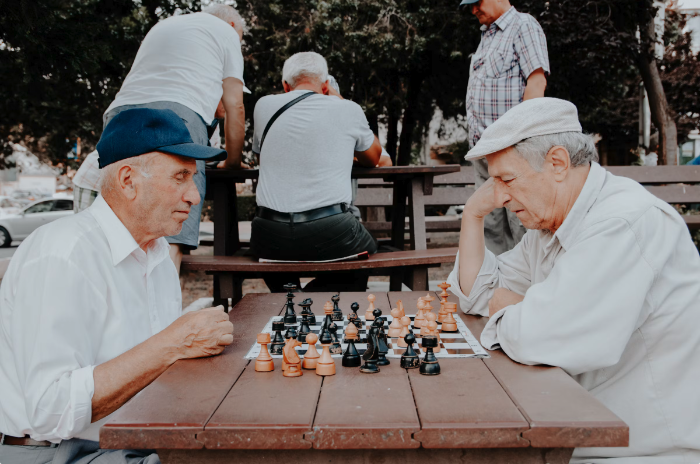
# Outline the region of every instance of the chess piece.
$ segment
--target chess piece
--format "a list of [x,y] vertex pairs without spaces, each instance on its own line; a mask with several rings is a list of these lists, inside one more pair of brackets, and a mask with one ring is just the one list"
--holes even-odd
[[[427,325],[428,329],[428,336],[435,336],[438,342],[437,346],[433,348],[434,353],[439,353],[441,349],[440,344],[441,340],[437,329],[438,323],[434,320],[430,320]],[[427,351],[426,347],[423,345],[423,352]]]
[[362,323],[361,319],[357,313],[359,309],[359,305],[356,301],[351,304],[351,309],[353,313],[353,321],[355,325],[358,330],[362,327]]
[[308,302],[309,307],[308,308],[308,318],[310,325],[316,325],[317,323],[317,319],[315,315],[311,309],[312,304],[313,306],[313,301],[311,298],[307,298],[304,302]]
[[260,333],[257,337],[257,341],[261,346],[260,353],[256,360],[255,367],[255,371],[260,372],[268,372],[274,370],[274,366],[273,359],[270,354],[268,350],[267,345],[271,343],[271,338],[269,333]]
[[441,283],[437,286],[442,289],[442,293],[440,295],[441,299],[440,304],[440,308],[438,314],[437,322],[442,323],[447,315],[447,312],[445,308],[445,303],[448,303],[447,299],[449,296],[446,289],[452,286],[446,282]]
[[392,338],[396,338],[400,336],[401,331],[402,327],[400,320],[401,316],[400,315],[400,311],[397,307],[391,310],[392,321],[390,325],[388,331],[388,337]]
[[315,317],[311,311],[310,307],[312,303],[312,300],[307,298],[302,302],[298,304],[302,308],[301,315],[303,319],[305,315],[307,322],[310,326],[315,324]]
[[374,301],[375,303],[376,297],[374,294],[368,294],[367,298],[369,302],[369,306],[365,314],[365,320],[368,321],[373,321],[374,319],[373,311],[375,310]]
[[283,320],[285,324],[296,324],[297,320],[295,311],[294,310],[294,304],[293,300],[294,296],[293,290],[297,289],[296,285],[290,283],[283,286],[284,289],[288,290],[287,296],[286,311]]
[[423,327],[425,320],[424,312],[425,304],[422,296],[417,302],[417,307],[418,311],[414,318],[413,326],[418,329]]
[[[430,312],[434,309],[431,304],[436,298],[430,294],[428,294],[423,298],[424,304],[424,317]],[[427,320],[426,318],[426,322],[427,324]]]
[[428,326],[431,321],[436,321],[437,317],[436,313],[430,312],[429,312],[425,314],[426,320],[426,324],[421,328],[420,333],[421,336],[429,335],[431,334],[430,330]]
[[321,331],[326,330],[327,330],[329,326],[333,323],[332,317],[333,307],[331,302],[327,301],[324,305],[324,315],[325,313],[324,321],[321,328]]
[[284,357],[284,361],[287,365],[287,369],[283,371],[283,376],[288,377],[298,377],[302,375],[301,366],[301,361],[297,352],[296,351],[296,346],[301,346],[301,342],[292,337],[288,342],[283,351]]
[[303,359],[301,368],[306,369],[316,369],[318,359],[321,357],[317,350],[315,345],[318,340],[318,336],[312,332],[306,336],[306,340],[308,347]]
[[276,321],[272,323],[272,329],[274,333],[270,347],[270,353],[274,355],[282,355],[282,352],[285,345],[285,340],[280,332],[285,328],[283,321]]
[[[294,326],[290,326],[287,330],[284,336],[286,340],[285,344],[283,348],[283,354],[284,356],[284,351],[289,345],[292,340],[296,340],[297,336],[297,332]],[[285,371],[288,369],[288,364],[286,358],[283,356],[282,370]]]
[[311,332],[309,325],[308,318],[308,313],[302,313],[302,320],[300,326],[298,337],[298,340],[303,343],[306,343],[306,339],[307,335]]
[[445,308],[447,312],[447,315],[442,323],[442,327],[441,328],[442,332],[458,332],[458,329],[456,321],[452,315],[457,311],[457,303],[450,302],[445,303]]
[[[387,341],[387,336],[383,328],[384,322],[384,318],[377,315],[375,319],[375,323],[377,324],[377,328],[379,332],[377,337],[379,350],[379,354],[377,362],[377,366],[382,366],[389,365],[390,361],[386,357],[389,351]],[[379,310],[375,310],[375,313]]]
[[403,316],[400,321],[402,325],[402,330],[399,336],[398,341],[397,343],[399,347],[408,347],[404,338],[409,332],[409,328],[411,320],[408,316]]
[[351,339],[358,340],[359,336],[359,331],[354,322],[353,318],[353,314],[348,315],[349,321],[348,325],[344,332],[344,339],[346,340]]
[[330,347],[333,341],[331,334],[328,329],[323,329],[319,340],[323,348],[320,358],[318,358],[316,366],[316,374],[322,376],[335,375],[336,371],[335,368],[335,364],[330,352]]
[[400,315],[399,317],[401,318],[405,316],[406,316],[405,311],[402,300],[398,300],[397,303],[397,308],[399,309]]
[[437,359],[434,354],[433,349],[438,346],[437,337],[431,335],[423,337],[422,344],[427,350],[424,358],[421,363],[419,372],[424,375],[436,375],[440,374],[440,367]]
[[343,315],[341,310],[338,305],[340,298],[338,294],[335,294],[331,299],[333,303],[333,307],[332,320],[335,321],[342,321],[343,319]]
[[337,334],[337,326],[333,321],[327,329],[331,336],[332,340],[331,346],[329,350],[331,354],[342,354],[342,347],[339,341]]
[[409,333],[404,337],[407,347],[404,353],[401,358],[400,363],[401,368],[407,369],[418,368],[420,365],[420,359],[417,353],[413,348],[413,343],[415,343],[415,334]]
[[367,373],[377,373],[381,370],[377,367],[377,362],[379,358],[378,337],[379,329],[374,325],[370,330],[367,337],[367,348],[362,357],[366,363],[360,367],[360,372]]
[[358,330],[352,322],[345,331],[344,339],[347,343],[347,347],[342,359],[342,367],[359,367],[361,364],[361,358],[356,348],[355,343],[357,339]]

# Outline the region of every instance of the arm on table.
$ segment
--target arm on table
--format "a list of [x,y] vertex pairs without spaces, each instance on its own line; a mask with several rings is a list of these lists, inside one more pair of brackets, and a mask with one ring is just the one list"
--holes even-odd
[[119,356],[96,367],[93,372],[94,382],[94,394],[92,400],[92,422],[96,422],[120,408],[123,404],[148,385],[177,360],[210,356],[218,354],[233,341],[233,327],[222,307],[204,309],[183,315],[161,332]]
[[544,97],[547,81],[544,70],[542,68],[538,68],[538,69],[531,73],[527,80],[527,84],[524,93],[523,100],[527,100],[535,98],[539,98]]
[[225,125],[224,129],[225,135],[227,159],[218,166],[228,169],[240,169],[243,167],[242,162],[242,151],[244,146],[245,134],[245,110],[243,100],[243,83],[238,79],[234,77],[230,77],[223,80],[223,103],[226,113]]
[[354,152],[355,158],[360,166],[367,167],[376,167],[380,160],[382,152],[382,148],[378,139],[375,134],[374,140],[370,148],[364,151],[360,152],[356,151]]

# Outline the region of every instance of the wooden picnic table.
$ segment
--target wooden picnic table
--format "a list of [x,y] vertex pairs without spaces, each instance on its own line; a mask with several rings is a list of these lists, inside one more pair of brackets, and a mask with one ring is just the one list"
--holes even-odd
[[[404,237],[406,210],[408,206],[410,240],[411,250],[424,250],[428,248],[425,227],[424,196],[433,194],[433,176],[457,172],[461,169],[459,165],[439,165],[437,166],[404,166],[373,168],[354,167],[352,171],[352,178],[361,179],[380,179],[393,183],[392,238],[391,245],[400,250],[404,249]],[[214,256],[231,256],[241,247],[238,230],[236,195],[235,184],[258,178],[259,170],[232,170],[206,169],[207,197],[214,200]]]
[[[559,368],[525,366],[513,362],[501,351],[490,352],[491,358],[441,359],[442,374],[432,377],[420,375],[417,369],[403,370],[395,358],[376,375],[361,374],[358,368],[343,368],[336,358],[337,375],[323,378],[308,370],[299,378],[284,378],[279,360],[275,361],[275,372],[259,373],[254,370],[255,362],[243,358],[270,317],[283,314],[285,294],[247,294],[229,314],[234,326],[234,342],[219,356],[178,362],[113,415],[100,432],[100,447],[118,449],[157,449],[162,463],[219,463],[360,462],[409,463],[430,461],[445,462],[502,463],[568,463],[574,447],[628,447],[629,427]],[[376,293],[376,307],[386,311],[401,298],[409,315],[415,312],[415,300],[425,292]],[[364,312],[367,293],[340,293],[340,308],[348,315],[351,303],[358,300]],[[477,338],[486,322],[483,318],[458,314]],[[298,294],[295,301],[312,296],[316,315],[331,293]]]

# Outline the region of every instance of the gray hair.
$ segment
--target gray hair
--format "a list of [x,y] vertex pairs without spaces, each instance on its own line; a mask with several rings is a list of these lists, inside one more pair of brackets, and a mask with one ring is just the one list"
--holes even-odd
[[236,28],[240,28],[244,33],[246,30],[246,23],[236,9],[228,5],[220,4],[214,4],[202,9],[202,12],[212,15],[228,23],[235,23]]
[[593,161],[598,161],[598,155],[592,135],[575,132],[563,132],[532,137],[521,141],[515,144],[514,148],[519,154],[525,158],[534,170],[541,172],[547,154],[553,146],[562,146],[568,151],[572,167],[584,166],[589,164]]
[[150,153],[126,159],[111,164],[101,169],[100,184],[100,191],[103,197],[109,197],[118,191],[118,171],[124,166],[128,165],[138,170],[143,177],[150,178],[152,175],[150,171],[151,165],[155,158],[160,153]]
[[319,54],[314,52],[301,52],[293,55],[285,61],[282,74],[283,80],[293,88],[294,88],[302,82],[306,81],[322,83],[328,80],[328,67],[325,58]]

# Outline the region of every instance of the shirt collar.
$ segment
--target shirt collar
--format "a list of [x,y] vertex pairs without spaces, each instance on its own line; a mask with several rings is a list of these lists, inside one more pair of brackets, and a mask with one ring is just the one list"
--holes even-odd
[[592,161],[590,170],[585,183],[579,195],[564,221],[552,238],[557,238],[562,247],[566,249],[573,245],[577,232],[580,232],[580,226],[588,212],[595,202],[603,186],[606,174],[606,170],[597,163]]
[[[516,7],[511,6],[509,10],[504,13],[497,19],[492,24],[499,28],[499,29],[504,30],[512,23],[517,13]],[[482,31],[488,30],[490,26],[483,25],[481,28]]]
[[[113,265],[116,266],[134,252],[146,258],[145,254],[126,227],[116,215],[108,204],[100,194],[88,209],[102,230],[106,237],[111,251]],[[150,259],[147,260],[149,268],[153,268],[162,260],[164,256],[168,256],[169,245],[165,239],[161,237],[155,241],[149,248],[148,253]],[[138,256],[137,260],[141,261]]]

